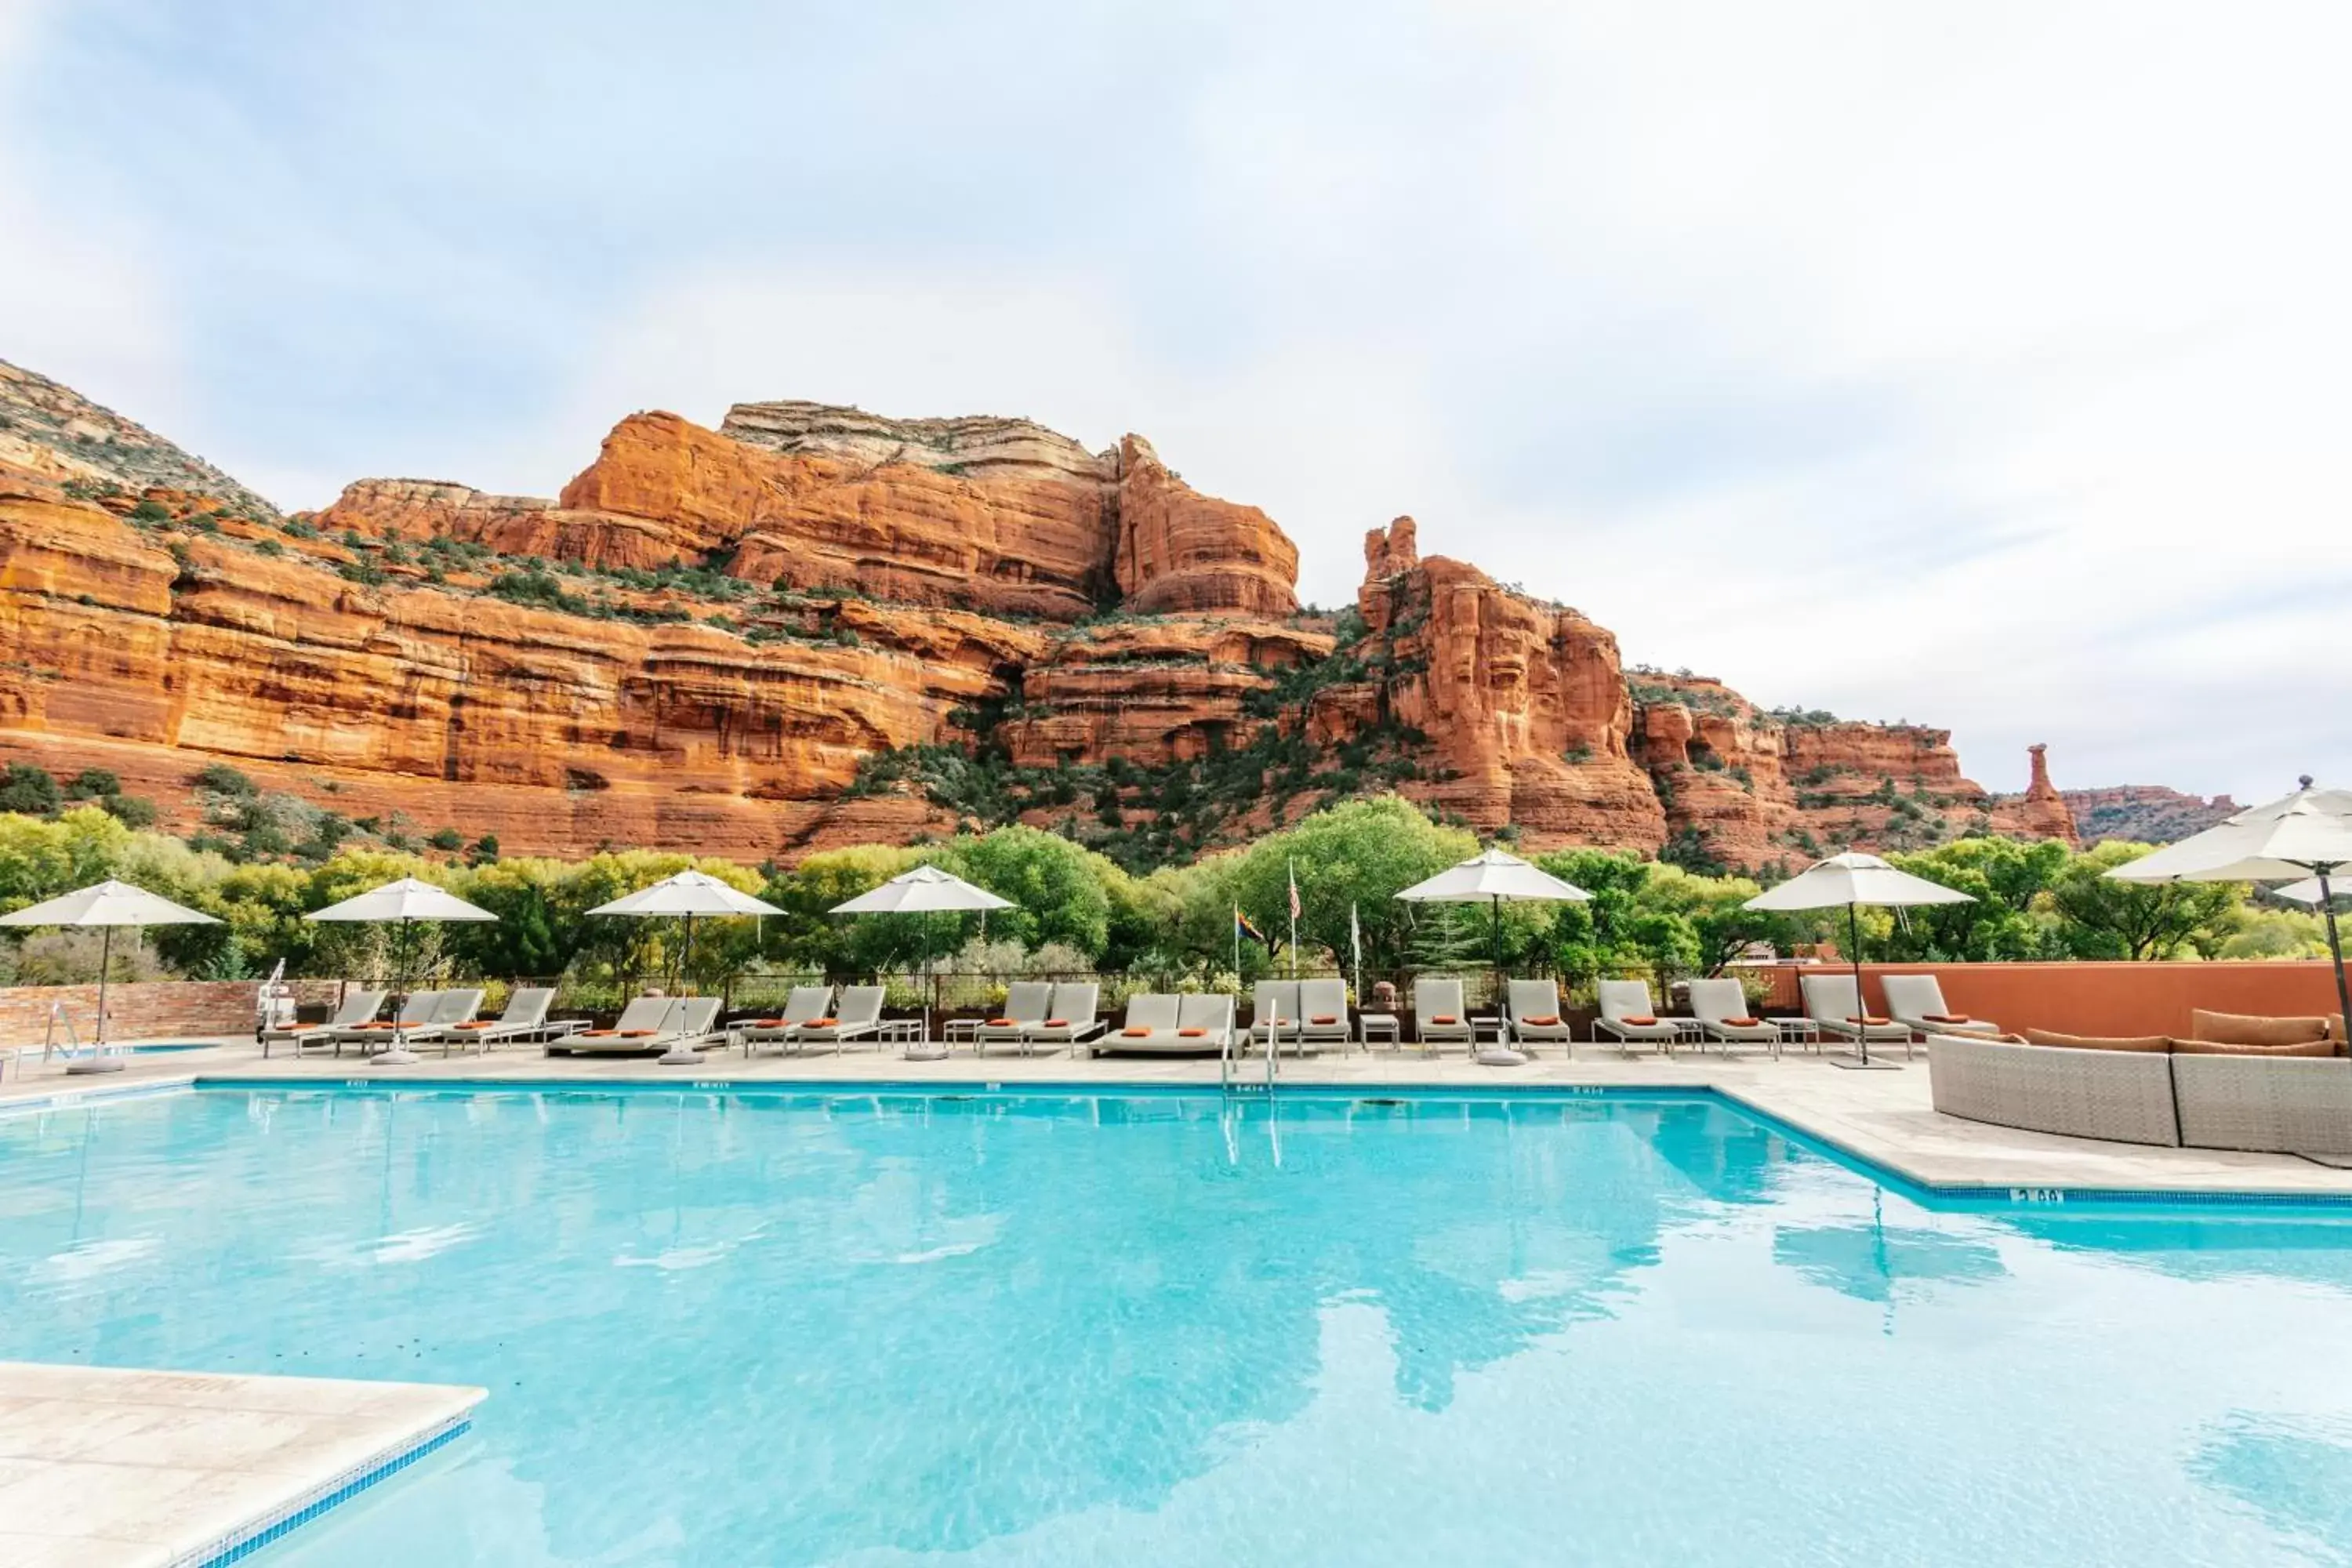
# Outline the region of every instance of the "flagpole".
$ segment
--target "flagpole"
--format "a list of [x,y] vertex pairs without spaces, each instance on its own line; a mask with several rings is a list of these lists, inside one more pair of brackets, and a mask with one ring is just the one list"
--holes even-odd
[[1289,861],[1289,925],[1290,965],[1291,978],[1296,981],[1298,972],[1297,922],[1299,900],[1296,883],[1295,862],[1295,858]]

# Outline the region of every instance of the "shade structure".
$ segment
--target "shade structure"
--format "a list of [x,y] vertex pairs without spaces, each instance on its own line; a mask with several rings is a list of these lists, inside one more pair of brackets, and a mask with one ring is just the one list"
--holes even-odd
[[1490,909],[1490,932],[1499,994],[1503,965],[1500,930],[1500,904],[1505,901],[1586,901],[1591,894],[1498,847],[1490,847],[1482,853],[1395,894],[1400,900],[1422,903],[1487,903]]
[[2319,906],[2326,926],[2340,1009],[2352,1017],[2352,981],[2347,981],[2334,898],[2352,878],[2352,791],[2318,789],[2305,774],[2294,794],[2234,814],[2224,822],[2105,873],[2113,879],[2133,882],[2198,881],[2289,881],[2309,878],[2309,901]]
[[0,917],[0,925],[18,927],[65,926],[102,928],[101,959],[97,1016],[90,1055],[68,1060],[69,1075],[121,1070],[124,1065],[121,1057],[105,1057],[106,1001],[110,979],[111,934],[114,928],[173,924],[218,923],[215,917],[184,907],[126,883],[111,879]]
[[2322,892],[2320,878],[2313,877],[2299,882],[2271,889],[2275,896],[2296,902],[2315,906],[2333,899],[2352,899],[2352,878],[2330,878],[2326,893]]
[[[1864,990],[1858,911],[1861,907],[1909,907],[1975,901],[1972,896],[1903,871],[1875,855],[1849,851],[1824,858],[1797,876],[1747,900],[1742,907],[1760,910],[1790,911],[1845,907],[1849,915],[1849,938],[1858,1007],[1868,1016]],[[1859,1064],[1870,1066],[1868,1026],[1858,1026]]]
[[[410,928],[415,922],[491,921],[498,917],[417,878],[402,878],[306,915],[311,921],[367,923],[397,922],[395,1019],[407,993]],[[370,1058],[374,1065],[407,1065],[419,1059],[407,1047],[402,1032],[395,1026],[391,1048]]]
[[[598,915],[682,918],[685,931],[677,975],[682,984],[689,983],[694,921],[697,916],[760,916],[785,911],[709,874],[688,868],[586,912]],[[667,1065],[691,1065],[700,1058],[682,1038],[657,1059]]]
[[910,913],[987,910],[1013,907],[1011,901],[977,887],[937,867],[925,864],[913,868],[861,895],[833,907],[833,914]]
[[[1012,901],[975,886],[935,866],[922,864],[866,892],[834,906],[830,912],[838,915],[876,914],[926,914],[945,912],[985,911],[1013,907]],[[934,995],[926,1004],[923,1034],[927,1049],[930,1039],[930,1018],[936,1004],[937,977],[934,972]]]

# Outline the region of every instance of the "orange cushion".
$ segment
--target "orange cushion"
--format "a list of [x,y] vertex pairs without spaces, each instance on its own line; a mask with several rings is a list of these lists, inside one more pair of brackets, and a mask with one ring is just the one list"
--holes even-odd
[[1850,1024],[1878,1026],[1889,1025],[1893,1020],[1885,1016],[1846,1016],[1844,1021]]
[[2166,1037],[2081,1037],[2064,1033],[2030,1028],[2025,1031],[2025,1044],[2074,1048],[2143,1052],[2161,1052],[2169,1048],[2170,1043]]
[[1458,1022],[1457,1016],[1451,1015],[1434,1015],[1429,1021],[1433,1024],[1444,1026],[1451,1026]]
[[1208,1031],[1204,1027],[1192,1026],[1181,1027],[1177,1032],[1181,1037],[1203,1037]]
[[2192,1037],[2206,1043],[2264,1046],[2285,1046],[2326,1039],[2329,1032],[2329,1019],[2316,1016],[2275,1017],[2235,1015],[2197,1009],[2192,1011]]
[[1972,1021],[1968,1015],[1926,1014],[1922,1016],[1924,1021],[1943,1024],[1966,1024]]
[[1746,1028],[1760,1026],[1762,1020],[1756,1016],[1744,1016],[1729,1017],[1720,1021],[1727,1026]]
[[1627,1025],[1643,1026],[1655,1026],[1659,1021],[1655,1016],[1648,1015],[1634,1016],[1627,1015],[1616,1021]]
[[813,1019],[807,1026],[820,1028],[826,1028],[837,1026],[839,1020],[832,1016]]
[[463,1029],[485,1029],[492,1026],[493,1021],[486,1020],[464,1022],[453,1026],[454,1027]]
[[617,1031],[624,1037],[649,1037],[656,1035],[659,1031],[649,1029],[633,1029],[625,1031]]
[[583,1032],[583,1037],[612,1037],[617,1032],[608,1028],[603,1029],[591,1029]]
[[992,1027],[1005,1027],[1015,1026],[1015,1021],[1009,1017],[994,1017],[987,1020],[987,1026]]
[[1154,1032],[1151,1028],[1141,1026],[1128,1026],[1121,1031],[1123,1037],[1138,1038],[1148,1037]]
[[2238,1042],[2173,1038],[2169,1046],[2176,1053],[2270,1057],[2327,1058],[2336,1055],[2333,1040],[2322,1039],[2275,1045],[2264,1045]]
[[1050,1018],[1045,1020],[1043,1026],[1052,1028],[1061,1028],[1069,1026],[1069,1020],[1066,1018]]
[[1544,1016],[1532,1016],[1522,1020],[1525,1024],[1537,1026],[1553,1026],[1559,1025],[1560,1021],[1557,1015],[1546,1015]]
[[782,1018],[762,1018],[751,1021],[751,1026],[759,1028],[773,1028],[789,1026],[786,1020]]
[[1315,1025],[1320,1026],[1332,1025],[1339,1022],[1337,1016],[1329,1015],[1312,1016],[1309,1021]]

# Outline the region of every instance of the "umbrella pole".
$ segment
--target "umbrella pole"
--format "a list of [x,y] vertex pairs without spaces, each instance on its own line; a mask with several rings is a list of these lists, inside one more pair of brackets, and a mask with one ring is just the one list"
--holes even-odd
[[404,1033],[398,1021],[404,1012],[409,993],[410,918],[404,914],[401,917],[396,942],[396,978],[398,996],[394,1010],[394,1026],[391,1048],[375,1056],[372,1065],[406,1065],[415,1063],[420,1058],[406,1046]]
[[[2318,872],[2318,888],[2339,1002],[2339,1017],[2348,1031],[2352,1031],[2352,982],[2347,982],[2336,914],[2334,906],[2329,870],[2322,868]],[[2352,1042],[2338,1040],[2339,1047],[2352,1054]]]
[[[695,914],[689,910],[684,916],[685,929],[674,990],[682,996],[691,984],[690,967]],[[700,1058],[693,1043],[681,1032],[677,1037],[657,1060],[667,1065],[698,1065]],[[682,1032],[684,1016],[682,1007],[678,1015]]]
[[65,1071],[76,1075],[121,1071],[126,1064],[121,1056],[110,1058],[105,1053],[108,994],[110,973],[110,947],[112,926],[102,927],[100,973],[99,981],[95,1028],[89,1057],[68,1058]]
[[1869,1016],[1864,991],[1864,980],[1858,925],[1858,905],[1849,902],[1850,941],[1852,959],[1856,983],[1857,1006],[1860,1021],[1857,1026],[1860,1059],[1864,1067],[1869,1065]]

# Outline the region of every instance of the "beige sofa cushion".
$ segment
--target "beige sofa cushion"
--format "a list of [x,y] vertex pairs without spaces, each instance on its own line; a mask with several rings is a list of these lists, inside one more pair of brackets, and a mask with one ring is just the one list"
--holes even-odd
[[2324,1016],[2282,1017],[2234,1015],[2198,1009],[2192,1011],[2191,1037],[2197,1040],[2214,1043],[2258,1046],[2285,1046],[2328,1039],[2331,1021]]
[[2179,1054],[2264,1057],[2306,1057],[2327,1058],[2336,1055],[2336,1047],[2330,1039],[2317,1039],[2274,1045],[2252,1044],[2231,1041],[2174,1038],[2170,1043],[2171,1049]]
[[2026,1042],[2032,1045],[2087,1049],[2148,1052],[2163,1052],[2170,1048],[2171,1041],[2165,1036],[2126,1037],[2081,1037],[2054,1031],[2029,1028],[2024,1032]]

